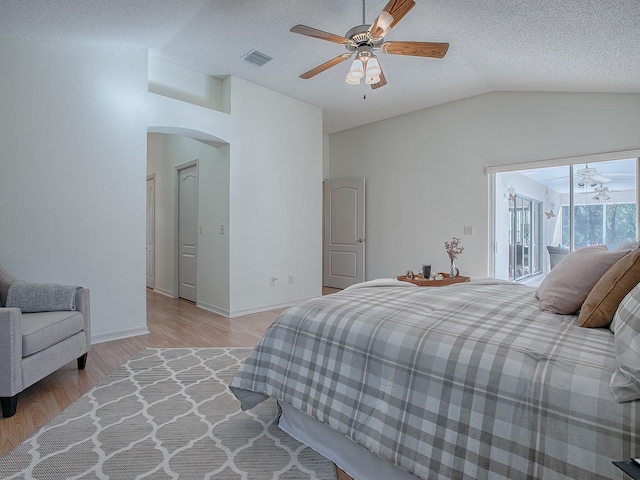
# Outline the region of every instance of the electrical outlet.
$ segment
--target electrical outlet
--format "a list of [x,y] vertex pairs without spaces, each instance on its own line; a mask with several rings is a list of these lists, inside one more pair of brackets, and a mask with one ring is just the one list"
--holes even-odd
[[288,278],[288,280],[289,284],[293,284],[294,282],[294,280],[293,275],[289,275]]
[[464,226],[464,234],[467,235],[473,235],[474,233],[474,227],[472,226]]
[[278,278],[276,277],[270,277],[270,286],[275,286],[276,284],[276,282]]

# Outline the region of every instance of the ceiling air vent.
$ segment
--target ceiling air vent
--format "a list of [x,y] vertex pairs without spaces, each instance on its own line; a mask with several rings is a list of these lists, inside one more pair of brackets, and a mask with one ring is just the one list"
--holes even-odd
[[254,49],[242,57],[240,58],[253,65],[260,67],[267,63],[269,61],[273,58],[265,54]]

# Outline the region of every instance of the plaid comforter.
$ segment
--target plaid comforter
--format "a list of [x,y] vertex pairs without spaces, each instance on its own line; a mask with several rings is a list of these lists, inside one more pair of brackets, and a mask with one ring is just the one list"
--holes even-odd
[[607,329],[579,328],[576,317],[541,312],[532,287],[515,284],[483,284],[467,283],[438,288],[360,288],[318,298],[290,308],[275,321],[235,376],[230,386],[246,410],[271,395],[290,404],[420,478],[528,479],[533,478],[623,478],[611,461],[640,455],[640,402],[616,403],[608,387],[615,365],[613,334]]

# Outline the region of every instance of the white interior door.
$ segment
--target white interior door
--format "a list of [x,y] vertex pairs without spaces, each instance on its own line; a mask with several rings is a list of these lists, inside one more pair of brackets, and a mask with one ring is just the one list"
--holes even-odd
[[325,220],[324,245],[324,286],[338,288],[345,288],[353,284],[363,282],[365,278],[365,178],[356,178],[354,179],[343,179],[329,180],[324,183],[324,208]]
[[147,180],[146,215],[146,286],[150,288],[155,288],[155,178],[150,176]]
[[178,267],[179,297],[195,302],[197,298],[197,237],[198,231],[197,208],[197,193],[198,175],[197,164],[189,167],[179,170],[178,217],[178,229],[179,263]]

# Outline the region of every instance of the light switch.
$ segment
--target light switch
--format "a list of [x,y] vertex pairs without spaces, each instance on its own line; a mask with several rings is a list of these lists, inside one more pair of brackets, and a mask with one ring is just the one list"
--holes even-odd
[[464,234],[467,235],[473,235],[474,233],[474,227],[472,226],[464,226]]

